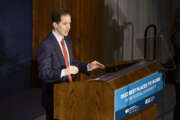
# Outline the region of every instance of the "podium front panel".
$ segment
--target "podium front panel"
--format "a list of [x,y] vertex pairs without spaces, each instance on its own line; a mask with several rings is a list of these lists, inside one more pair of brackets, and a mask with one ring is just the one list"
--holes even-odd
[[115,90],[114,95],[115,93],[115,96],[114,101],[115,99],[114,114],[115,120],[120,120],[137,112],[155,103],[161,99],[162,98],[163,82],[163,76],[161,72],[157,72],[153,74],[133,83],[129,84],[129,85],[119,89]]

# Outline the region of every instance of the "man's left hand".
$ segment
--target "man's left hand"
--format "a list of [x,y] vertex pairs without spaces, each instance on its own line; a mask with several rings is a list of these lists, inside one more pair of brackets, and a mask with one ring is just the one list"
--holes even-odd
[[88,64],[89,69],[90,71],[100,68],[100,69],[104,69],[106,67],[104,65],[99,62],[95,60],[95,61],[92,62]]

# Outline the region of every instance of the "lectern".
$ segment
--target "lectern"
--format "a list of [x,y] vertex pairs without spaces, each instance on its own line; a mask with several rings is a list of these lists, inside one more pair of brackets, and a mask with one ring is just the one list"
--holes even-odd
[[[54,119],[61,120],[116,120],[127,119],[131,116],[137,117],[138,113],[146,109],[150,106],[152,106],[161,98],[162,94],[163,86],[163,73],[162,75],[163,66],[159,63],[155,61],[146,61],[142,61],[130,62],[126,62],[114,65],[107,66],[103,74],[97,77],[87,80],[83,81],[79,81],[71,83],[57,83],[53,85],[53,111]],[[155,110],[153,106],[151,109],[151,110]],[[151,116],[153,116],[153,112],[151,112]],[[156,118],[150,118],[152,120]],[[145,118],[142,119],[145,120]],[[140,119],[135,119],[140,120]]]

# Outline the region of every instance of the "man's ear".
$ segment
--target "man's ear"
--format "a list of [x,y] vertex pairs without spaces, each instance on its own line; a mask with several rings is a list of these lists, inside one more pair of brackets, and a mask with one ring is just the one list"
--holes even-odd
[[58,28],[57,27],[57,23],[55,22],[52,23],[54,29]]

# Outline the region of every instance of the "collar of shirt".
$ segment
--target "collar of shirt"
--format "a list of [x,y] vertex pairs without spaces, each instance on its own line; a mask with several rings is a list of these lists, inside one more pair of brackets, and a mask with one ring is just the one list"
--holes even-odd
[[60,35],[59,35],[53,30],[52,29],[52,33],[60,44],[62,40],[63,38],[64,40],[64,37]]

